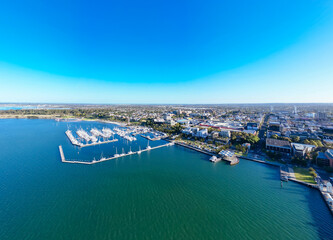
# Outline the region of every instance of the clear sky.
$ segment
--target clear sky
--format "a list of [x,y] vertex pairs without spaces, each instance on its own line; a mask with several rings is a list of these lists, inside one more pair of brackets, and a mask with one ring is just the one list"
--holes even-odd
[[70,103],[237,103],[294,102],[333,102],[333,0],[328,0],[241,0],[176,0],[147,0],[143,1],[125,0],[94,1],[76,0],[40,0],[22,1],[2,1],[0,11],[0,102],[47,102]]

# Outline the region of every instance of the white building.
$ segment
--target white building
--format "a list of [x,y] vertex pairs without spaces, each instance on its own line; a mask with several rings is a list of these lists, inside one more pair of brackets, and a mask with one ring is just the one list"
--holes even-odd
[[219,134],[220,134],[221,137],[226,137],[230,138],[231,136],[231,134],[229,130],[221,130]]
[[208,137],[208,129],[201,129],[203,130],[199,130],[196,135],[198,137],[204,138]]

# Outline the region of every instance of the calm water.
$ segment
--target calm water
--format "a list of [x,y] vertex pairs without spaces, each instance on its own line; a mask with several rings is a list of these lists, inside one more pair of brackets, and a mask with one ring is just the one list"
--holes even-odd
[[[0,239],[90,239],[275,239],[333,239],[333,219],[318,191],[290,182],[281,190],[278,172],[275,168],[243,160],[236,166],[232,167],[223,163],[211,164],[207,156],[178,146],[167,147],[136,155],[93,165],[78,165],[61,163],[57,145],[63,145],[66,156],[89,160],[93,156],[108,155],[123,148],[126,152],[130,145],[122,140],[104,146],[81,149],[75,148],[70,145],[64,133],[68,124],[72,128],[81,126],[85,128],[92,125],[103,126],[103,124],[81,122],[75,123],[56,122],[52,120],[0,120]],[[147,146],[147,140],[140,139],[131,145],[131,150]]]

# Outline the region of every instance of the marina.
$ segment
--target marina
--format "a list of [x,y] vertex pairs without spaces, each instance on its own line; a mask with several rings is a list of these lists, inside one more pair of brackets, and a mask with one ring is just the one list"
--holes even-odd
[[[65,133],[72,144],[76,146],[82,147],[86,147],[109,143],[116,142],[119,140],[117,139],[107,139],[112,136],[112,134],[107,134],[109,133],[105,130],[103,133],[94,128],[94,129],[91,130],[93,134],[94,135],[90,135],[85,131],[81,129],[80,129],[77,131],[76,132],[80,138],[85,140],[86,141],[85,145],[83,142],[79,141],[75,138],[70,130],[67,130]],[[107,140],[103,140],[103,141],[97,139],[98,136],[104,137],[102,138]]]

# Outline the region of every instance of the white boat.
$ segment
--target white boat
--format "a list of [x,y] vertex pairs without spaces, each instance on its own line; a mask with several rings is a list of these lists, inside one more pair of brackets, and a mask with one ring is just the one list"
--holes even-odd
[[147,149],[150,150],[151,148],[149,145],[149,139],[148,142]]
[[129,150],[128,154],[133,154],[132,150],[131,152],[131,146],[130,148],[130,152]]
[[218,160],[219,159],[215,156],[212,156],[209,160],[212,162],[217,162]]
[[117,152],[117,147],[116,149],[116,155],[115,153],[114,157],[119,157],[120,156]]

